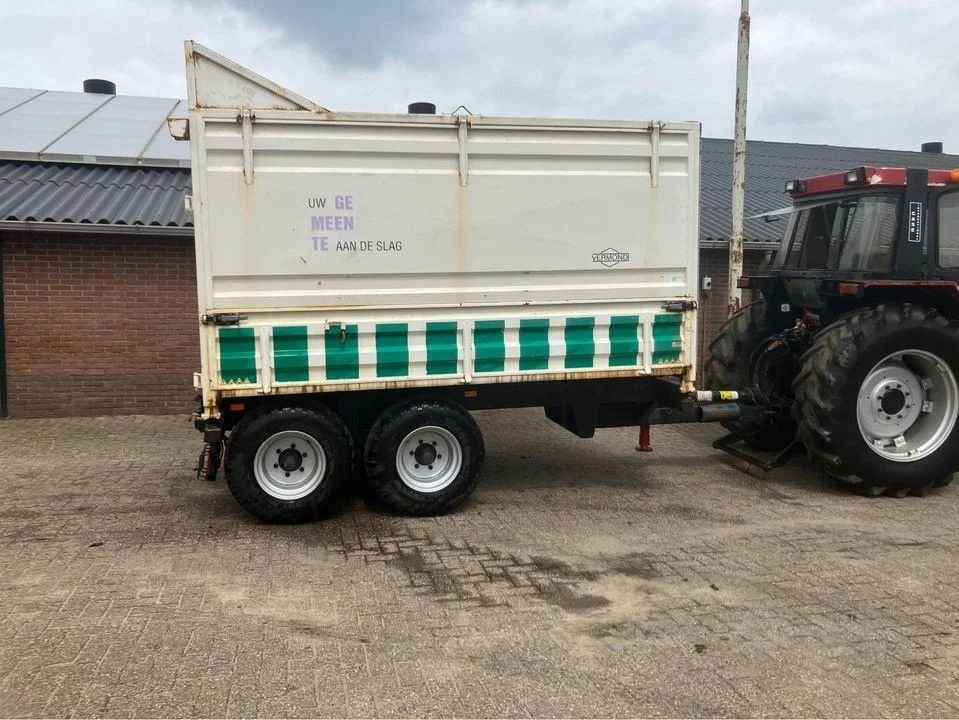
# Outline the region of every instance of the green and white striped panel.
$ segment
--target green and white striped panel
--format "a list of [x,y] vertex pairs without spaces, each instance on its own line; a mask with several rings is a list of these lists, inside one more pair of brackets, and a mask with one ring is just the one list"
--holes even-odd
[[[269,346],[270,378],[275,384],[302,384],[418,378],[462,377],[465,372],[462,321],[420,321],[414,322],[360,323],[328,326],[324,324],[277,326],[263,330],[254,327],[218,329],[218,357],[221,384],[256,384],[261,381],[259,346]],[[513,374],[584,370],[619,369],[644,366],[646,341],[650,341],[650,358],[653,366],[680,362],[682,349],[682,316],[677,314],[625,315],[488,319],[476,320],[473,325],[473,372],[478,375]]]
[[220,383],[226,385],[232,385],[257,384],[259,376],[259,362],[257,350],[257,340],[254,328],[250,327],[227,327],[219,329],[217,348]]
[[[433,322],[344,324],[328,327],[324,324],[279,326],[268,329],[272,383],[305,384],[344,381],[365,381],[394,378],[460,376],[464,373],[462,337],[458,323],[450,321]],[[260,380],[258,342],[258,328],[220,328],[218,334],[218,359],[221,384],[257,384]]]
[[609,316],[586,316],[476,321],[473,332],[475,353],[474,372],[479,375],[586,369],[593,370],[639,367],[645,363],[645,324],[650,323],[649,335],[651,366],[680,363],[682,350],[682,315],[676,314],[642,315],[637,313]]

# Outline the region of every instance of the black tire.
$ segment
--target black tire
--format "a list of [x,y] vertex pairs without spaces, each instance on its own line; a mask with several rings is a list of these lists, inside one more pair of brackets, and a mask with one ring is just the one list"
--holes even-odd
[[[343,421],[332,411],[325,407],[287,407],[249,414],[238,423],[230,437],[225,466],[228,487],[239,504],[251,514],[268,523],[293,523],[311,521],[327,515],[338,509],[350,474],[352,462],[352,445],[350,435]],[[279,433],[286,431],[300,432],[310,436],[319,444],[325,456],[325,467],[318,485],[307,495],[294,499],[282,499],[267,492],[258,480],[254,468],[257,453],[261,446]]]
[[959,367],[959,324],[951,322],[936,311],[916,305],[891,303],[857,310],[843,315],[816,335],[813,345],[802,357],[801,370],[794,383],[795,402],[793,412],[799,427],[799,434],[812,461],[835,479],[867,495],[921,493],[930,488],[948,485],[959,464],[959,422],[953,427],[949,436],[936,451],[924,458],[910,462],[899,462],[882,457],[872,450],[860,432],[857,416],[857,401],[861,387],[868,373],[888,355],[905,349],[926,350],[934,353],[954,370]]
[[[739,390],[750,388],[754,383],[749,362],[755,350],[764,342],[787,327],[786,323],[773,327],[767,322],[766,303],[763,298],[747,305],[721,325],[709,347],[709,356],[706,361],[703,374],[705,387],[711,390]],[[767,421],[763,425],[749,429],[752,434],[743,441],[756,450],[775,452],[784,449],[796,436],[796,425],[789,416]],[[744,429],[743,424],[738,421],[729,421],[721,423],[727,430],[734,432]]]
[[[485,448],[482,435],[475,421],[467,411],[457,404],[442,400],[425,399],[400,403],[385,410],[375,422],[367,438],[364,456],[368,482],[375,495],[389,507],[400,512],[416,515],[432,515],[449,511],[461,503],[470,495],[477,485],[485,456]],[[461,455],[459,470],[446,486],[430,492],[420,491],[405,482],[397,466],[397,454],[403,441],[416,430],[430,426],[441,428],[452,436],[458,444]]]

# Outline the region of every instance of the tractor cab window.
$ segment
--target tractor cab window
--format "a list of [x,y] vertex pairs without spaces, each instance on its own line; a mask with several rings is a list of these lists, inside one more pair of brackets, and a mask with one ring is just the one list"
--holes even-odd
[[959,268],[959,192],[951,192],[941,196],[938,204],[938,263],[940,267],[949,268]]
[[783,266],[788,269],[811,270],[839,270],[869,272],[889,272],[892,264],[892,254],[900,222],[900,199],[899,195],[862,195],[797,207],[787,228],[784,243],[790,247]]

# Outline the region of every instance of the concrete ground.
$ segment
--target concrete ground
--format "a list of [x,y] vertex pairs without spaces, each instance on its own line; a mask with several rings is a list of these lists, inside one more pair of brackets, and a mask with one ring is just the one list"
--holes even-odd
[[478,413],[488,444],[486,476],[472,500],[452,516],[424,519],[397,517],[357,499],[335,520],[295,527],[264,526],[239,510],[221,480],[212,485],[192,479],[199,437],[184,417],[0,421],[0,714],[7,716],[753,716],[959,716],[959,572],[959,484],[923,498],[867,499],[837,491],[801,461],[770,475],[749,475],[708,446],[716,430],[702,427],[654,428],[654,454],[635,453],[633,430],[603,430],[591,441],[577,439],[531,411]]

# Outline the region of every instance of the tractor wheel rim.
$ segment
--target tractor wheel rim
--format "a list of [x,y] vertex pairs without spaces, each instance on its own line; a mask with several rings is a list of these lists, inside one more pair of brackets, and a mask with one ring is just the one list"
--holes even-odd
[[272,435],[261,444],[254,458],[254,476],[261,489],[272,497],[282,500],[291,501],[300,499],[309,495],[321,484],[326,471],[327,461],[325,452],[319,442],[309,434],[299,431],[287,430]]
[[878,363],[867,375],[860,388],[857,403],[857,421],[862,436],[870,448],[883,458],[898,462],[914,462],[934,454],[950,436],[955,426],[959,409],[959,385],[951,368],[939,356],[924,350],[910,349],[891,354]]
[[396,455],[396,464],[398,475],[404,484],[415,491],[423,493],[433,493],[438,492],[449,486],[457,477],[462,467],[463,453],[459,442],[454,435],[444,428],[436,426],[424,426],[411,431],[399,445]]

